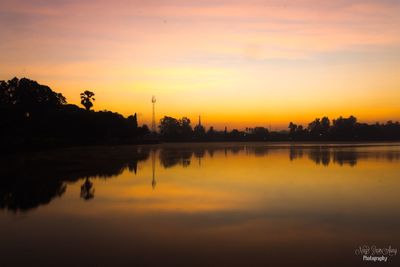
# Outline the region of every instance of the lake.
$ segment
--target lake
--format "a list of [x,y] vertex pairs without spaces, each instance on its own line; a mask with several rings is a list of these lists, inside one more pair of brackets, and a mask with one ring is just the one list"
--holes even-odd
[[[247,266],[400,266],[400,256],[393,251],[400,248],[400,143],[339,144],[235,143],[216,143],[212,144],[172,144],[137,146],[72,148],[12,155],[1,158],[0,171],[0,266]],[[363,255],[373,251],[386,250],[387,262],[363,262]]]

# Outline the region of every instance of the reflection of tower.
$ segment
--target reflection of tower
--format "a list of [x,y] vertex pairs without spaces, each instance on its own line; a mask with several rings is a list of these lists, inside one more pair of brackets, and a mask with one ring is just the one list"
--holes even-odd
[[155,171],[155,156],[156,150],[153,149],[152,152],[152,187],[154,190],[156,186]]
[[156,129],[155,114],[155,106],[156,100],[155,96],[152,96],[152,101],[151,99],[152,103],[152,126],[151,126],[153,134],[155,131],[156,133]]

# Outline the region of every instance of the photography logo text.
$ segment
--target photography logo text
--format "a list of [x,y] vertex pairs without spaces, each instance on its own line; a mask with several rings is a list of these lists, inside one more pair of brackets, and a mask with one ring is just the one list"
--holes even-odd
[[362,245],[364,246],[360,246],[355,250],[355,254],[358,255],[362,256],[362,260],[364,261],[383,262],[387,262],[391,259],[390,258],[397,255],[397,248],[392,248],[391,246],[385,247],[378,247],[374,245],[370,246],[366,245]]

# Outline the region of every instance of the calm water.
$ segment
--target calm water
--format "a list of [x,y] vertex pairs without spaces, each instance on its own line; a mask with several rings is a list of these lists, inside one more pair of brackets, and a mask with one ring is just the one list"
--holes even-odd
[[400,266],[400,251],[386,263],[366,263],[355,252],[361,245],[400,249],[400,144],[327,145],[251,144],[180,144],[158,146],[68,149],[27,154],[2,158],[0,166],[0,266],[247,266]]

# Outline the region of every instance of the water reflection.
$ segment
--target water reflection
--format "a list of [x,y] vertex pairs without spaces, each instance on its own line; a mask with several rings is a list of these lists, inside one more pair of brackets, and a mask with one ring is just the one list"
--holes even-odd
[[[400,202],[398,197],[400,158],[400,146],[396,144],[325,145],[261,144],[239,143],[217,144],[190,144],[72,149],[8,156],[0,161],[0,235],[1,266],[54,266],[55,261],[59,266],[265,266],[359,266],[363,262],[353,251],[360,245],[370,245],[400,247],[399,216]],[[399,266],[399,256],[384,266]]]
[[160,152],[159,157],[161,165],[165,168],[168,168],[172,167],[176,165],[180,165],[184,167],[188,167],[191,163],[191,159],[194,152],[192,149],[187,149],[175,148],[171,147],[169,148],[161,149]]
[[66,192],[66,184],[61,180],[42,177],[31,177],[33,178],[21,177],[15,178],[9,175],[7,176],[0,175],[2,177],[0,183],[0,208],[15,211],[26,211],[41,205],[49,204],[54,198],[60,197]]
[[137,171],[138,162],[147,160],[149,158],[150,148],[128,147],[120,147],[116,148],[94,148],[72,149],[57,150],[37,153],[27,153],[19,155],[12,155],[1,159],[0,167],[0,208],[12,211],[26,211],[47,204],[57,197],[61,197],[65,193],[68,183],[84,179],[85,181],[81,188],[81,197],[86,200],[90,199],[94,197],[94,189],[93,184],[88,178],[108,179],[119,175],[126,169],[135,174]]
[[81,186],[81,195],[80,193],[81,198],[85,200],[89,200],[94,198],[94,188],[93,183],[88,179],[90,178],[86,178],[84,183]]
[[153,190],[154,190],[156,186],[155,170],[156,166],[155,168],[156,158],[156,150],[154,149],[153,148],[151,152],[152,156],[152,186]]
[[294,146],[290,147],[289,157],[291,161],[302,158],[306,154],[310,160],[316,163],[314,164],[327,166],[331,164],[337,164],[341,166],[346,165],[351,166],[355,166],[358,160],[367,160],[369,159],[374,160],[397,161],[400,159],[400,154],[398,150],[373,149],[377,147],[370,144],[370,146],[353,147],[349,146],[341,146],[325,147],[327,146],[309,147],[307,148]]
[[240,158],[261,157],[267,160],[277,154],[287,154],[289,162],[294,162],[298,160],[309,159],[317,165],[329,166],[331,164],[354,167],[361,160],[400,161],[400,151],[395,144],[379,145],[296,145],[279,144],[275,145],[255,144],[193,144],[191,145],[138,146],[68,149],[9,156],[2,159],[0,165],[0,208],[12,211],[26,211],[49,203],[54,199],[60,197],[65,193],[68,183],[80,180],[84,180],[81,186],[80,197],[85,200],[93,199],[95,190],[95,179],[108,179],[120,175],[125,169],[134,175],[138,172],[138,163],[148,161],[151,155],[152,170],[151,187],[155,190],[157,183],[156,170],[157,162],[164,170],[179,166],[186,168],[190,167],[194,159],[201,168],[201,160],[207,157],[211,159],[216,156],[228,158],[230,157],[239,159],[236,163],[240,164]]

